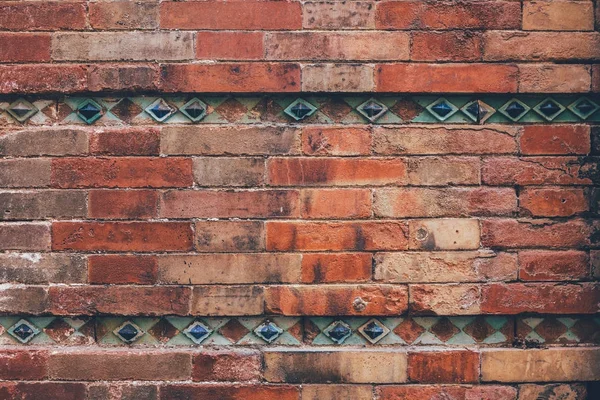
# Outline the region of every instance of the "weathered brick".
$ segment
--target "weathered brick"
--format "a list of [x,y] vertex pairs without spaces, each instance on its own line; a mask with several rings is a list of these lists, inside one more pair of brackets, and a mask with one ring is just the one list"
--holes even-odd
[[478,219],[466,219],[449,218],[445,219],[409,220],[409,249],[438,250],[457,250],[478,249],[480,241],[479,238],[480,234],[479,223]]
[[480,162],[479,158],[471,157],[423,157],[417,158],[407,158],[407,164],[408,180],[410,184],[422,186],[436,186],[447,185],[476,184],[480,184]]
[[48,311],[48,293],[47,288],[38,286],[29,286],[4,284],[0,286],[0,312],[7,314],[40,314]]
[[59,61],[77,60],[86,61],[126,61],[131,60],[135,61],[156,60],[189,60],[194,58],[195,51],[193,41],[193,34],[189,32],[105,32],[95,33],[57,33],[52,36],[52,59]]
[[483,160],[482,168],[481,172],[482,182],[489,185],[543,185],[547,184],[562,185],[582,185],[591,184],[591,179],[587,176],[594,176],[585,172],[586,165],[583,160],[573,157],[524,157],[520,158],[512,157],[490,157]]
[[100,129],[92,131],[90,135],[90,153],[96,155],[117,155],[121,156],[132,155],[158,155],[160,152],[160,131],[155,128],[128,128],[126,129]]
[[161,138],[161,153],[169,155],[177,154],[196,155],[260,155],[283,154],[299,154],[300,142],[300,131],[290,127],[264,127],[258,128],[250,126],[221,127],[183,126],[163,127]]
[[519,385],[519,400],[534,400],[539,399],[540,396],[545,396],[551,399],[555,399],[576,400],[585,399],[587,396],[586,386],[583,384],[551,384],[547,385],[526,384],[522,385]]
[[180,222],[109,222],[105,223],[93,222],[53,222],[52,229],[53,250],[112,251],[178,251],[193,250],[193,233],[190,223]]
[[23,65],[0,65],[0,93],[4,94],[19,93],[48,93],[55,92],[68,93],[84,91],[87,89],[87,71],[85,66],[64,64],[59,65],[53,64],[25,64]]
[[298,29],[302,27],[302,17],[301,4],[294,2],[266,1],[254,0],[231,3],[211,0],[200,2],[166,2],[161,4],[160,14],[161,28],[174,29],[188,29],[225,30],[233,29],[238,30],[261,30]]
[[374,194],[374,203],[373,210],[375,215],[381,217],[440,217],[510,215],[517,211],[517,197],[514,189],[510,188],[450,188],[440,189],[416,188],[381,189],[375,189]]
[[104,383],[88,384],[87,387],[87,400],[102,400],[110,398],[113,396],[120,400],[133,400],[137,399],[158,400],[159,396],[158,392],[159,390],[158,386],[153,384],[127,383],[123,384],[119,383]]
[[50,61],[50,35],[46,34],[20,33],[0,33],[0,62],[41,62]]
[[89,215],[91,218],[104,219],[144,219],[156,217],[158,212],[158,192],[149,190],[93,190],[89,192]]
[[375,87],[374,82],[374,67],[371,65],[347,64],[314,64],[303,66],[302,73],[302,92],[366,92],[373,91]]
[[157,258],[150,256],[122,255],[91,255],[88,260],[89,282],[93,284],[154,284],[157,280],[158,267]]
[[591,79],[591,67],[584,65],[568,65],[546,64],[519,64],[519,93],[584,93],[590,91]]
[[115,2],[94,2],[89,4],[89,18],[92,28],[98,30],[123,30],[146,29],[153,29],[158,27],[159,8],[157,2],[139,2],[117,1]]
[[265,162],[263,158],[208,157],[202,157],[193,159],[193,166],[195,182],[201,187],[220,186],[253,187],[264,185],[265,171]]
[[201,59],[234,60],[261,60],[264,56],[264,34],[261,32],[239,32],[217,31],[213,32],[205,31],[196,33],[196,58]]
[[205,351],[200,354],[195,354],[192,359],[193,365],[192,376],[192,380],[205,382],[222,381],[240,382],[247,381],[256,381],[261,378],[262,362],[262,358],[260,352],[253,350],[239,350],[235,351]]
[[25,399],[52,398],[64,400],[79,400],[86,397],[86,386],[82,383],[41,382],[22,382],[18,383],[12,382],[2,382],[0,385],[0,398],[9,399]]
[[447,385],[403,385],[401,386],[387,385],[377,387],[376,392],[379,399],[384,400],[400,400],[409,399],[434,400],[442,398],[467,399],[506,400],[517,400],[517,389],[510,386],[482,385],[469,386]]
[[5,282],[13,282],[29,284],[60,283],[85,283],[87,279],[86,259],[80,255],[49,253],[6,253],[0,255],[0,281]]
[[377,4],[376,27],[386,29],[434,29],[438,30],[445,29],[519,29],[521,25],[521,8],[519,3],[508,1],[479,1],[439,3],[428,3],[416,0],[411,1],[388,1]]
[[165,191],[161,200],[159,214],[161,218],[259,218],[290,217],[299,215],[298,205],[299,193],[293,190],[230,191],[212,191],[204,190],[182,191]]
[[596,279],[600,278],[600,251],[591,250],[590,255],[592,271],[592,276]]
[[[410,35],[404,32],[278,32],[274,33],[267,33],[265,37],[266,59],[271,60],[382,60],[400,61],[409,59]],[[377,46],[372,45],[377,42]]]
[[308,219],[349,218],[369,218],[371,215],[371,191],[367,189],[303,189],[300,193],[301,212],[302,217]]
[[308,29],[325,29],[329,30],[352,29],[371,29],[375,27],[375,3],[367,1],[337,2],[335,1],[316,1],[303,3],[303,28]]
[[159,87],[159,68],[155,65],[131,64],[118,64],[114,65],[110,64],[95,64],[88,67],[88,80],[89,90],[97,92],[104,91],[156,91]]
[[470,284],[456,284],[452,285],[432,284],[415,284],[409,286],[410,294],[410,301],[409,306],[410,312],[416,315],[476,315],[481,313],[481,289],[480,285]]
[[513,248],[536,247],[556,248],[567,247],[582,247],[589,245],[591,228],[584,220],[570,220],[565,222],[545,220],[533,220],[491,219],[482,221],[482,233],[481,238],[483,246],[495,248]]
[[436,93],[443,92],[470,93],[508,93],[517,91],[518,79],[518,67],[513,65],[491,64],[429,64],[419,63],[417,64],[379,64],[376,68],[376,91],[381,92]]
[[315,186],[334,185],[339,186],[370,185],[381,185],[394,184],[403,185],[407,183],[406,168],[405,161],[400,159],[356,158],[347,159],[341,158],[270,158],[267,164],[269,184],[275,186]]
[[143,315],[147,316],[164,315],[188,315],[191,292],[191,288],[183,287],[121,286],[51,286],[48,293],[49,309],[52,314],[59,315],[91,315],[102,314],[125,315]]
[[329,384],[311,384],[307,385],[302,385],[302,400],[336,400],[346,398],[346,399],[361,400],[372,400],[373,396],[373,391],[371,386],[367,385],[351,385]]
[[0,186],[7,188],[32,187],[46,187],[50,185],[51,167],[51,161],[48,159],[36,158],[38,159],[0,159]]
[[583,32],[510,32],[495,31],[484,33],[484,60],[495,61],[520,60],[529,61],[544,60],[556,60],[560,61],[571,60],[596,60],[600,55],[598,49],[600,45],[600,34]]
[[264,296],[262,287],[252,286],[226,286],[210,285],[208,286],[195,286],[193,289],[193,296],[191,306],[191,314],[204,316],[208,315],[223,316],[260,315],[264,313]]
[[449,32],[414,32],[412,35],[411,60],[420,61],[476,61],[481,60],[482,56],[481,51],[481,35],[468,31],[451,31]]
[[320,251],[365,250],[404,250],[408,247],[407,228],[405,222],[267,222],[266,229],[267,251]]
[[[291,63],[222,63],[220,64],[164,64],[161,69],[161,84],[164,91],[169,92],[273,92],[300,92],[300,65]],[[167,3],[170,4],[193,4],[189,3]],[[192,2],[199,4],[206,2]],[[230,4],[242,4],[236,2]]]
[[18,223],[0,223],[0,250],[16,250],[35,251],[40,250],[42,251],[50,249],[50,225],[46,223]]
[[556,0],[527,0],[523,2],[523,30],[562,31],[573,31],[594,30],[594,12],[592,2],[588,1]]
[[191,353],[166,350],[156,351],[144,349],[146,350],[114,350],[110,351],[84,350],[55,350],[50,352],[48,366],[50,378],[60,380],[97,381],[102,380],[162,380],[166,381],[190,379],[192,366]]
[[195,250],[201,252],[253,252],[265,250],[264,225],[262,221],[199,221],[195,223]]
[[375,127],[373,134],[373,148],[375,153],[384,155],[421,154],[489,154],[516,153],[517,149],[515,137],[519,128],[497,125],[492,127],[452,126],[424,126],[414,127],[410,126],[400,127]]
[[411,382],[454,383],[471,383],[478,382],[479,378],[479,364],[480,360],[479,353],[472,351],[424,351],[422,352],[409,352],[408,357],[408,375]]
[[380,315],[391,316],[403,314],[408,309],[408,291],[406,286],[400,285],[341,285],[329,286],[307,285],[300,286],[290,285],[286,286],[270,286],[266,288],[265,295],[266,313],[286,315],[312,315],[316,316],[355,315]]
[[600,312],[600,287],[592,283],[564,284],[542,283],[497,283],[484,286],[482,290],[481,301],[481,311],[485,313],[498,314],[539,313],[556,314],[592,314]]
[[158,282],[169,284],[236,284],[259,283],[291,283],[300,281],[301,269],[301,256],[296,254],[276,254],[263,253],[259,254],[204,254],[180,256],[163,256],[158,258]]
[[521,210],[521,214],[546,217],[568,217],[588,211],[588,200],[585,190],[580,188],[527,188],[519,193],[519,206]]
[[336,349],[318,350],[282,349],[272,350],[264,351],[265,367],[265,379],[270,382],[309,383],[404,383],[407,379],[407,356],[405,352],[397,350],[370,349],[346,350]]
[[369,281],[371,277],[372,261],[372,256],[368,253],[338,253],[334,254],[326,253],[314,253],[302,255],[302,283],[325,283],[348,282],[362,282]]
[[0,191],[0,220],[33,220],[53,218],[58,219],[85,217],[87,213],[87,201],[85,192],[68,190],[63,191],[55,190],[44,190],[42,191]]
[[86,7],[85,2],[79,1],[66,2],[66,1],[57,2],[51,1],[27,1],[21,2],[5,1],[0,4],[0,29],[17,30],[31,30],[35,31],[40,30],[81,30],[85,28],[86,24]]
[[422,282],[443,283],[483,281],[498,281],[515,280],[517,276],[517,257],[510,253],[497,253],[487,250],[467,252],[415,252],[377,253],[374,258],[374,279],[389,283],[417,283]]
[[206,398],[224,399],[228,398],[232,399],[257,400],[277,399],[282,400],[299,400],[299,388],[294,386],[286,385],[217,385],[213,384],[207,385],[193,385],[186,384],[182,385],[167,385],[161,386],[161,400],[199,399]]
[[573,250],[563,251],[533,250],[524,250],[519,252],[518,256],[519,260],[519,279],[527,281],[569,281],[584,280],[588,278],[590,273],[589,268],[590,260],[586,252]]
[[593,65],[592,68],[592,84],[591,91],[595,93],[600,92],[600,65]]
[[47,374],[47,369],[48,353],[45,351],[3,350],[0,353],[0,377],[4,380],[42,380],[46,378]]
[[75,155],[85,155],[88,151],[88,135],[85,130],[81,129],[67,128],[51,128],[33,129],[29,128],[27,129],[14,131],[0,136],[0,155],[17,157],[22,156],[40,156],[47,155],[52,156]]
[[368,128],[356,127],[305,127],[302,131],[302,150],[305,155],[317,155],[322,156],[326,155],[335,156],[343,156],[366,155],[370,154],[371,149],[371,133]]
[[114,188],[125,187],[137,188],[146,187],[188,187],[193,185],[192,160],[184,158],[160,158],[126,157],[114,158],[61,158],[52,160],[52,183],[53,187],[66,188],[110,187]]
[[556,349],[531,349],[527,350],[515,349],[482,349],[482,362],[481,367],[482,381],[511,382],[526,382],[537,381],[541,382],[556,381],[579,381],[596,380],[600,374],[600,351],[596,348],[560,348]]
[[543,125],[531,125],[523,128],[522,133],[519,138],[519,142],[521,153],[527,155],[557,155],[580,154],[588,154],[590,151],[590,127],[585,125],[557,125],[553,126]]

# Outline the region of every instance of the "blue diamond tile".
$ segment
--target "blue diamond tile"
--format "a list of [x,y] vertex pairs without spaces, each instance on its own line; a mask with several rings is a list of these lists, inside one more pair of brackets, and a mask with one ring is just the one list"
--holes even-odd
[[464,105],[460,110],[466,115],[473,121],[479,123],[483,123],[493,115],[496,111],[492,107],[480,100],[475,100]]
[[8,333],[14,337],[22,343],[26,343],[33,339],[40,331],[37,327],[25,319],[21,319],[8,330]]
[[125,343],[131,343],[135,341],[144,334],[144,331],[138,326],[134,323],[129,321],[127,321],[113,331],[114,334]]
[[92,99],[88,99],[79,104],[76,110],[76,113],[79,117],[81,119],[88,124],[92,124],[94,122],[102,116],[102,107]]
[[24,122],[30,118],[34,115],[39,111],[35,106],[26,100],[22,99],[19,99],[8,106],[6,110],[13,118],[20,122]]
[[513,98],[501,107],[498,111],[507,117],[511,120],[516,122],[524,116],[531,109],[526,104],[517,99]]
[[570,110],[583,120],[585,120],[590,116],[596,112],[600,107],[599,105],[587,98],[583,97],[575,101],[575,102],[568,106],[569,111]]
[[162,98],[158,98],[158,99],[148,106],[145,110],[150,116],[158,122],[164,122],[174,114],[177,110],[172,107],[164,100]]
[[193,98],[193,99],[184,104],[179,110],[187,117],[193,122],[198,122],[204,118],[207,113],[207,105],[203,102],[197,98]]
[[262,339],[269,343],[270,343],[277,339],[283,332],[283,330],[273,323],[274,322],[266,321],[254,329],[254,333]]
[[358,329],[361,334],[370,342],[374,344],[384,338],[390,331],[387,327],[377,320],[376,319],[372,319],[363,325]]
[[371,122],[374,122],[381,117],[388,111],[388,107],[383,104],[375,99],[372,98],[356,107],[356,110]]
[[549,121],[553,120],[555,118],[565,110],[565,107],[550,98],[547,98],[533,108],[535,112],[536,112],[544,118]]
[[288,115],[298,121],[303,119],[313,114],[317,109],[317,108],[310,103],[302,99],[297,99],[288,106],[284,111]]
[[187,337],[195,343],[199,344],[211,335],[213,331],[201,322],[199,321],[195,321],[187,327],[183,332]]
[[450,102],[444,98],[440,98],[425,108],[437,119],[441,121],[445,121],[457,112],[458,112],[458,108]]
[[337,344],[341,344],[352,334],[352,330],[350,326],[342,320],[334,322],[326,328],[323,332],[324,334]]

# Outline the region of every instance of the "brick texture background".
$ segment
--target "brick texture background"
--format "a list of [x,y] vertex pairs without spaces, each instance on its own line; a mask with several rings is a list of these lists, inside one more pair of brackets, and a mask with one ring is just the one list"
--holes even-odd
[[[485,124],[344,122],[319,120],[242,122],[242,104],[228,95],[336,98],[341,95],[456,96],[581,96],[600,104],[600,0],[328,0],[73,1],[0,1],[0,399],[138,399],[355,400],[446,399],[467,400],[600,399],[600,173],[600,127],[589,121],[518,122]],[[67,118],[69,98],[92,98],[105,103],[129,95],[146,95],[152,99],[193,93],[227,97],[218,110],[227,123],[194,125],[134,119],[101,120],[89,125]],[[53,99],[39,117],[19,123],[7,111],[16,99]],[[194,320],[212,327],[213,337],[200,347],[180,334]],[[250,331],[261,322],[273,322],[287,332],[270,345]],[[374,317],[390,334],[373,345],[358,330]],[[353,335],[342,345],[327,336],[325,327],[338,321],[349,324]],[[122,323],[133,322],[143,335],[127,345],[111,332]],[[13,330],[23,319],[39,331],[23,345]],[[405,106],[404,122],[419,113]]]

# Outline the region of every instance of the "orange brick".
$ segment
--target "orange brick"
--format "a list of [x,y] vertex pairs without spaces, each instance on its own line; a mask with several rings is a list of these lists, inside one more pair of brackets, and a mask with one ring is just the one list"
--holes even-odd
[[590,127],[586,125],[532,125],[523,127],[523,132],[519,139],[519,143],[522,154],[529,155],[558,155],[581,154],[588,154],[590,151]]
[[48,351],[14,350],[4,350],[0,352],[0,377],[4,380],[44,380],[47,376]]
[[453,31],[449,32],[413,32],[412,39],[411,60],[422,61],[474,61],[481,60],[482,56],[481,51],[481,35],[479,34],[467,31]]
[[300,191],[300,201],[302,205],[302,217],[308,219],[347,218],[369,218],[371,215],[371,191],[367,189],[306,189]]
[[403,400],[407,399],[434,400],[446,398],[457,399],[475,399],[498,400],[517,400],[517,389],[510,386],[486,385],[463,386],[453,385],[404,385],[400,386],[390,385],[376,387],[376,392],[379,399],[384,400]]
[[343,253],[337,254],[322,253],[318,254],[305,254],[302,258],[302,283],[323,283],[346,282],[362,282],[370,280],[371,276],[372,262],[372,258],[371,254],[365,253]]
[[[481,174],[482,182],[489,185],[540,185],[544,184],[563,185],[588,185],[593,182],[588,178],[588,174],[584,173],[588,166],[579,159],[574,157],[525,157],[521,158],[511,157],[493,157],[484,159]],[[590,164],[589,168],[593,168]]]
[[443,92],[470,93],[508,93],[517,91],[518,75],[518,68],[512,65],[490,64],[381,64],[376,67],[376,87],[378,92],[438,93]]
[[126,129],[102,129],[91,132],[90,137],[90,153],[97,155],[118,155],[122,156],[129,155],[158,155],[160,151],[160,130],[153,128],[128,128]]
[[472,351],[438,351],[434,352],[410,352],[408,355],[408,374],[409,378],[412,382],[431,383],[471,383],[478,382],[479,378],[479,364],[480,360],[479,353]]
[[594,30],[594,16],[593,3],[589,1],[555,0],[525,0],[523,3],[523,30],[530,30],[555,31],[573,31]]
[[559,281],[563,280],[568,281],[584,280],[589,277],[590,272],[589,269],[590,260],[586,252],[573,250],[563,251],[535,250],[521,250],[518,255],[520,268],[519,271],[519,279],[527,281]]
[[50,35],[46,34],[14,33],[0,33],[0,62],[39,62],[50,61]]
[[302,130],[302,149],[304,154],[309,155],[353,156],[354,155],[368,155],[371,150],[371,135],[370,130],[366,128],[354,127],[333,128],[327,127],[307,127]]
[[490,219],[482,221],[482,243],[485,247],[504,248],[540,247],[549,248],[574,247],[583,247],[589,244],[591,227],[583,220],[570,220],[565,222],[542,220],[530,220]]
[[256,350],[237,350],[235,351],[204,351],[200,354],[195,354],[192,359],[193,366],[192,373],[192,380],[203,382],[217,382],[229,381],[233,382],[254,381],[261,379],[262,360],[261,353]]
[[201,59],[234,60],[261,60],[264,56],[264,34],[260,32],[198,32],[196,35],[196,58]]
[[28,64],[26,65],[0,65],[0,93],[4,94],[17,93],[53,93],[57,92],[68,93],[85,91],[87,88],[87,75],[86,66],[69,64]]
[[551,217],[568,217],[588,211],[588,200],[584,189],[576,188],[527,188],[519,193],[519,205],[521,209],[521,213],[534,216]]
[[52,1],[29,1],[19,2],[5,1],[0,4],[0,29],[15,30],[46,30],[50,31],[57,30],[81,30],[85,28],[86,24],[86,4],[82,1],[73,1],[69,2],[65,1],[56,2]]
[[107,255],[94,255],[89,257],[88,262],[88,266],[89,282],[93,284],[154,284],[157,279],[158,264],[155,257],[147,256]]
[[285,385],[213,385],[200,385],[178,384],[176,385],[162,385],[160,392],[162,400],[200,399],[209,398],[224,399],[228,398],[233,399],[237,398],[247,400],[266,400],[270,399],[287,400],[298,400],[299,396],[299,388],[295,386]]

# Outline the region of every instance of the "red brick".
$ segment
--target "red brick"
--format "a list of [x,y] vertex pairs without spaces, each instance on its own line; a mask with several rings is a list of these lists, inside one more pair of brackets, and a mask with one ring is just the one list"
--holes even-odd
[[159,214],[161,218],[256,218],[291,217],[300,215],[298,204],[299,192],[292,190],[231,191],[196,190],[192,191],[166,191],[161,200]]
[[50,93],[55,92],[68,93],[79,92],[87,90],[87,71],[85,66],[68,64],[29,64],[27,65],[0,65],[0,93],[4,94],[17,93]]
[[509,32],[496,31],[484,33],[484,60],[495,61],[520,60],[528,61],[543,60],[557,60],[561,61],[590,59],[589,60],[599,59],[600,33],[582,32]]
[[43,223],[0,223],[0,250],[21,250],[25,251],[36,250],[50,250],[50,228],[49,224]]
[[267,250],[274,251],[320,251],[365,250],[406,250],[408,245],[407,226],[402,222],[312,222],[268,222],[266,226]]
[[369,129],[358,127],[344,127],[340,128],[320,127],[307,127],[302,130],[302,150],[305,155],[318,155],[343,156],[366,155],[370,154],[371,150],[371,134]]
[[156,258],[151,256],[119,255],[93,255],[88,258],[88,268],[89,282],[93,284],[153,284],[157,281],[158,267],[158,263]]
[[178,380],[188,380],[191,375],[191,353],[160,350],[115,350],[109,351],[85,350],[58,350],[51,352],[49,362],[49,374],[51,379],[62,380],[95,381],[106,380],[163,380],[167,381]]
[[22,400],[47,399],[78,400],[85,398],[86,394],[86,386],[81,383],[36,382],[19,383],[7,382],[0,383],[0,398],[5,399],[24,399]]
[[584,189],[576,188],[527,188],[519,193],[519,205],[521,209],[521,214],[546,217],[568,217],[588,211],[588,200]]
[[481,60],[482,56],[481,51],[481,35],[479,34],[467,31],[453,31],[449,32],[413,32],[412,39],[411,60],[422,61],[474,61]]
[[483,313],[496,314],[542,313],[549,314],[592,314],[600,312],[600,286],[593,283],[566,284],[534,283],[517,283],[503,284],[499,283],[483,286],[481,308]]
[[554,1],[540,0],[527,0],[523,2],[523,30],[562,31],[573,31],[594,30],[594,16],[593,3],[589,1],[553,0]]
[[48,291],[46,287],[17,285],[3,284],[0,288],[0,312],[11,315],[26,314],[39,314],[48,312],[48,303],[47,299]]
[[0,62],[39,62],[50,61],[50,35],[46,34],[12,33],[0,33]]
[[160,13],[161,28],[174,29],[189,29],[226,30],[230,29],[241,30],[259,30],[298,29],[302,27],[302,17],[301,4],[296,2],[266,1],[251,0],[240,2],[224,2],[211,0],[200,2],[166,2],[161,4]]
[[517,91],[518,77],[518,68],[512,65],[492,64],[379,64],[376,69],[376,91],[381,92],[433,93],[445,92],[468,93],[513,93]]
[[486,247],[514,248],[533,247],[558,248],[565,247],[582,247],[589,245],[591,228],[584,220],[572,220],[564,222],[544,220],[528,220],[490,219],[482,221],[482,244]]
[[157,216],[158,212],[158,199],[159,195],[156,191],[144,190],[93,190],[89,192],[89,215],[91,218],[106,219],[149,219]]
[[354,158],[350,159],[336,158],[271,158],[267,165],[270,184],[276,186],[325,186],[332,185],[341,186],[364,185],[380,185],[395,184],[402,185],[407,183],[406,166],[404,160],[398,159]]
[[545,184],[564,185],[583,185],[590,184],[591,180],[586,176],[590,176],[584,173],[584,169],[580,159],[573,157],[525,157],[521,158],[511,157],[492,157],[484,159],[481,174],[483,183],[490,185],[541,185]]
[[302,207],[302,218],[309,219],[348,218],[369,218],[371,215],[371,191],[367,189],[305,189],[300,191],[300,200]]
[[95,65],[90,65],[88,69],[88,78],[89,90],[98,92],[101,91],[156,91],[159,87],[159,68],[155,65],[144,65],[136,64],[134,65],[120,64],[113,65],[109,64],[97,64]]
[[351,282],[363,282],[371,280],[372,270],[372,256],[368,253],[344,253],[338,254],[319,253],[315,254],[305,254],[302,258],[302,283],[328,283]]
[[284,400],[299,400],[299,388],[295,386],[283,385],[208,385],[195,385],[185,384],[183,385],[167,385],[161,386],[161,400],[203,399],[207,399],[211,398],[218,399],[269,400],[273,399]]
[[145,399],[150,400],[158,400],[159,387],[153,384],[127,383],[121,384],[123,383],[101,383],[91,384],[87,386],[88,389],[87,400],[103,400],[111,398],[112,395],[123,400]]
[[[191,289],[187,287],[164,287],[116,286],[51,286],[49,292],[50,313],[57,315],[90,315],[103,314],[124,315],[128,316],[133,315],[188,315],[191,293]],[[162,377],[156,379],[166,379]]]
[[456,399],[475,400],[475,399],[498,400],[516,400],[517,396],[517,389],[509,386],[482,385],[470,386],[440,385],[411,385],[395,386],[380,386],[375,389],[379,400],[400,400],[417,399],[421,400]]
[[592,92],[600,92],[600,64],[598,65],[593,65],[592,68],[592,89],[591,87]]
[[201,59],[232,60],[259,60],[264,58],[265,51],[263,43],[264,41],[264,34],[260,32],[198,32],[196,35],[196,58]]
[[537,64],[519,64],[519,93],[585,93],[590,91],[591,77],[591,66],[583,65],[538,64]]
[[188,187],[193,185],[192,160],[184,158],[160,158],[124,157],[122,158],[68,158],[54,159],[52,163],[52,186],[63,188],[113,187],[129,187],[133,188],[150,187]]
[[105,223],[89,222],[54,222],[52,226],[53,244],[53,249],[57,250],[110,251],[184,251],[193,249],[193,232],[190,224],[182,222],[109,222]]
[[[58,127],[54,128],[48,127],[38,129],[27,127],[21,129],[7,132],[6,134],[0,134],[0,155],[16,157],[42,156],[85,155],[88,153],[88,134],[84,129],[68,127]],[[49,162],[49,160],[44,160],[38,159],[37,162]],[[27,162],[27,160],[19,160],[22,162]]]
[[153,29],[158,27],[158,21],[159,13],[158,4],[151,2],[139,2],[117,1],[115,2],[95,2],[89,4],[89,18],[91,27],[96,30],[122,30],[145,29]]
[[428,3],[420,1],[389,1],[377,3],[376,27],[384,29],[501,29],[519,29],[521,22],[521,8],[519,2],[505,1],[481,1],[438,3]]
[[261,378],[262,360],[260,352],[251,350],[243,350],[241,351],[205,351],[200,354],[194,355],[192,360],[193,364],[192,377],[193,381],[209,382],[218,381],[242,382],[243,381],[256,381]]
[[101,129],[91,132],[90,137],[90,153],[97,155],[117,155],[121,156],[132,155],[158,155],[160,152],[160,131],[155,128],[129,128],[127,129]]
[[287,286],[271,286],[266,288],[265,297],[266,312],[271,314],[294,315],[334,316],[339,315],[381,315],[398,316],[408,309],[408,291],[406,286],[398,285],[357,285],[313,286],[308,285],[298,286],[291,285]]
[[589,278],[590,272],[589,264],[590,260],[586,252],[573,250],[563,251],[531,250],[524,250],[519,252],[519,279],[527,281],[571,281],[584,280]]
[[408,355],[408,374],[409,378],[412,382],[431,383],[471,383],[478,382],[479,378],[479,353],[471,351],[438,351],[434,352],[410,352]]
[[21,2],[5,1],[0,4],[0,29],[17,30],[81,30],[85,28],[86,24],[86,4],[82,1],[72,2],[60,1],[62,2],[46,1],[27,1]]
[[[221,64],[167,64],[162,66],[161,75],[162,88],[167,92],[271,92],[300,92],[300,68],[298,64],[284,63],[223,63]],[[203,4],[204,2],[188,3],[162,3],[165,4]],[[237,2],[232,4],[242,4]]]
[[586,125],[532,125],[523,127],[523,132],[519,139],[519,143],[522,154],[529,155],[557,155],[580,154],[588,154],[590,151],[590,127]]
[[47,374],[47,366],[48,354],[46,351],[2,350],[0,353],[0,377],[4,380],[42,380],[46,378]]

